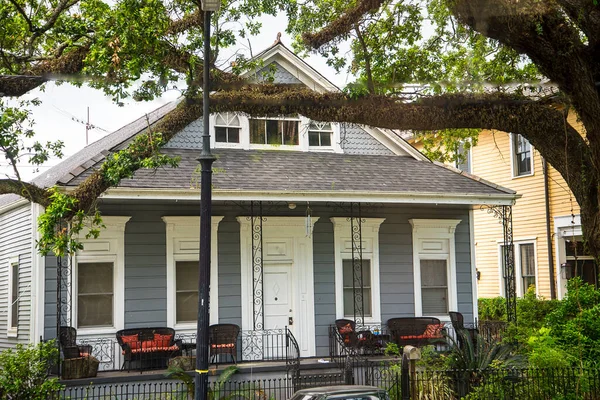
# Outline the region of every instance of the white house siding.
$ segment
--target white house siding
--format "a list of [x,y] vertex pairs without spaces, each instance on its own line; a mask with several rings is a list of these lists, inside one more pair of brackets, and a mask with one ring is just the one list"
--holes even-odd
[[[32,256],[33,238],[31,205],[27,203],[0,215],[0,349],[10,348],[19,343],[28,343],[30,339],[30,320],[32,315],[31,298],[32,266]],[[7,337],[8,312],[9,302],[8,296],[9,292],[9,259],[19,257],[19,291],[20,295],[18,321],[18,332],[17,337]]]

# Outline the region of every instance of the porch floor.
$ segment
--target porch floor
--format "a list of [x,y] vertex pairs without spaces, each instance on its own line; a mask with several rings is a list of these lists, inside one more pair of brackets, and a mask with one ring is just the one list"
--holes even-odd
[[[67,386],[83,386],[93,384],[124,383],[169,380],[165,377],[166,369],[154,369],[150,370],[145,370],[141,373],[137,370],[125,371],[127,370],[99,371],[96,377],[79,379],[61,380],[61,383]],[[237,365],[238,369],[238,374],[248,374],[257,375],[262,373],[277,372],[285,373],[286,369],[286,361],[257,361],[255,362],[240,362],[237,364],[227,363],[209,365],[209,376],[218,376],[223,370],[232,365]],[[336,364],[330,361],[329,357],[312,357],[300,359],[300,371],[304,374],[317,375],[333,369],[339,370]],[[369,361],[381,361],[394,359],[394,357],[382,356],[370,356]],[[188,374],[192,375],[193,371],[188,371]],[[261,379],[258,375],[256,379]]]

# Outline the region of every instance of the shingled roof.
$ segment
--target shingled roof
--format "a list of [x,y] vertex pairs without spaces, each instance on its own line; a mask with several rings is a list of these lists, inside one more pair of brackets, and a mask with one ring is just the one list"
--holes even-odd
[[[217,160],[214,164],[213,186],[215,194],[221,191],[233,192],[332,193],[430,194],[434,197],[442,193],[446,195],[500,196],[515,195],[513,191],[479,180],[427,161],[420,161],[411,157],[395,156],[352,155],[343,154],[264,150],[216,149]],[[199,177],[198,168],[198,150],[166,149],[162,152],[172,156],[178,156],[182,159],[177,169],[163,168],[156,170],[138,170],[133,178],[123,180],[119,187],[133,189],[186,190],[197,192]],[[101,162],[68,182],[66,186],[77,186],[96,168],[100,166]]]

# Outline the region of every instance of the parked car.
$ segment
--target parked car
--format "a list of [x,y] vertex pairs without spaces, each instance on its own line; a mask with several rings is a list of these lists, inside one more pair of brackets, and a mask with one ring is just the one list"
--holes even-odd
[[390,400],[389,394],[386,390],[372,386],[347,385],[343,386],[333,386],[319,387],[299,390],[294,394],[290,400]]

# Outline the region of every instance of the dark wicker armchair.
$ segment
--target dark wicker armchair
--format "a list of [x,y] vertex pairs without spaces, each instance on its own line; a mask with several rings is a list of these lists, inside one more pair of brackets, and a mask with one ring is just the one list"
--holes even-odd
[[337,319],[335,323],[337,330],[345,346],[352,349],[357,349],[369,346],[373,341],[373,333],[367,330],[356,332],[356,325],[355,321],[347,319]]
[[234,324],[216,324],[209,327],[209,343],[211,362],[218,363],[221,355],[230,355],[235,365],[237,363],[236,359],[237,349],[237,343],[240,327]]
[[61,326],[60,331],[59,338],[64,359],[72,359],[89,356],[92,352],[92,346],[88,345],[77,345],[76,341],[77,339],[77,331],[75,328],[68,326]]
[[459,346],[462,348],[464,344],[463,341],[464,340],[462,335],[467,335],[471,339],[474,344],[477,339],[478,331],[476,327],[469,328],[465,327],[464,322],[464,316],[459,312],[449,312],[449,314],[453,328],[456,333],[457,338]]

